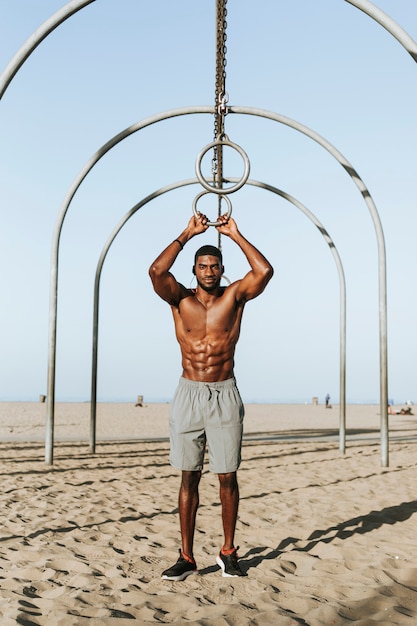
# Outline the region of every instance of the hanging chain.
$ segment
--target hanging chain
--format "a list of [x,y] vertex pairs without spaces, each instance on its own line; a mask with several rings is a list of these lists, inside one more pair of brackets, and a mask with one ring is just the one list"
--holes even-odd
[[[215,92],[214,141],[217,141],[225,136],[225,115],[227,115],[227,109],[228,95],[226,91],[226,67],[227,63],[226,56],[227,49],[226,44],[227,37],[226,33],[227,23],[226,19],[227,15],[226,0],[216,0],[216,67]],[[223,151],[221,145],[216,145],[213,149],[212,169],[213,179],[216,186],[221,189],[223,185]],[[221,196],[218,194],[218,215],[221,216]],[[221,250],[221,236],[219,232],[218,239],[218,246]]]
[[[195,169],[198,180],[206,191],[197,195],[193,204],[193,211],[196,218],[201,215],[197,209],[197,203],[200,198],[207,193],[213,193],[217,195],[218,201],[218,221],[207,221],[208,226],[220,227],[223,223],[220,219],[222,214],[221,205],[222,201],[227,202],[227,212],[224,217],[230,218],[232,211],[232,206],[228,195],[238,190],[247,182],[250,171],[250,162],[246,153],[238,144],[231,142],[225,131],[225,118],[231,109],[227,105],[229,97],[226,88],[226,51],[227,10],[226,8],[227,0],[216,0],[216,61],[215,84],[214,129],[214,140],[201,150],[196,160]],[[238,152],[244,161],[244,174],[237,183],[225,187],[224,184],[233,182],[223,177],[224,156],[223,152],[226,147],[231,148]],[[205,178],[202,172],[202,161],[205,155],[209,150],[213,150],[212,163],[212,176],[210,181]],[[221,236],[218,230],[219,240],[218,246],[221,250]]]

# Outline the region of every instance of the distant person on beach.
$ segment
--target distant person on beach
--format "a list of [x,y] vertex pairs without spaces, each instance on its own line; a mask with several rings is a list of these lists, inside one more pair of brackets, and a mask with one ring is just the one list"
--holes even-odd
[[172,465],[182,471],[178,502],[182,548],[177,562],[162,574],[163,579],[177,581],[184,580],[188,575],[198,572],[193,550],[196,515],[199,503],[199,489],[206,443],[208,447],[210,470],[218,474],[224,536],[224,542],[216,560],[222,571],[222,576],[245,576],[239,565],[234,539],[239,501],[239,492],[236,472],[241,460],[244,409],[234,376],[234,354],[240,331],[242,315],[246,302],[260,295],[273,275],[273,268],[263,255],[240,232],[233,218],[221,216],[216,230],[236,243],[247,258],[250,269],[244,277],[226,286],[219,285],[224,271],[221,251],[214,246],[204,245],[196,252],[193,270],[197,283],[196,289],[187,288],[178,282],[170,271],[178,255],[189,240],[207,230],[209,221],[205,215],[199,213],[191,217],[186,228],[158,257],[151,265],[149,272],[155,292],[171,306],[176,334],[182,357],[182,374],[172,402],[170,418],[170,460]]
[[328,408],[329,408],[330,396],[328,393],[325,398],[325,407]]
[[411,410],[411,406],[403,407],[399,410],[393,410],[392,406],[388,404],[388,414],[399,415],[414,415]]

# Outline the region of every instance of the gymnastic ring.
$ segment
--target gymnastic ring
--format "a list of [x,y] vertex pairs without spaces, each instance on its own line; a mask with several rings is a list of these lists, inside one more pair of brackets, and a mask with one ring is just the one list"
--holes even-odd
[[[193,211],[194,215],[198,218],[197,205],[198,200],[204,195],[208,194],[206,193],[211,193],[211,191],[203,191],[196,196],[193,202]],[[230,199],[226,196],[221,195],[220,198],[224,198],[228,206],[228,210],[227,215],[228,219],[231,215],[232,211],[232,204]],[[221,225],[221,222],[217,221],[218,222],[207,222],[208,227],[209,226],[216,226],[214,227]]]
[[[227,138],[220,138],[212,142],[203,148],[198,155],[196,161],[196,174],[198,179],[201,184],[207,191],[222,195],[233,193],[239,189],[245,184],[249,177],[250,171],[250,164],[248,156],[244,150],[237,144],[232,142]],[[221,188],[210,185],[204,177],[201,171],[201,165],[203,157],[210,149],[221,145],[228,146],[234,149],[242,156],[245,167],[242,178],[234,185],[228,188]]]

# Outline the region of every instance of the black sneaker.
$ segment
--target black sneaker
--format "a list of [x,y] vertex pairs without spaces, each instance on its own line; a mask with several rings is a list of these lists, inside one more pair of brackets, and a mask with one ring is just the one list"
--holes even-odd
[[162,573],[162,579],[176,581],[182,581],[188,576],[192,574],[196,574],[198,570],[195,561],[191,562],[186,559],[182,556],[182,552],[179,548],[179,553],[180,555],[176,563],[171,567],[166,570]]
[[247,576],[247,574],[242,571],[239,565],[237,552],[238,548],[235,548],[233,552],[229,555],[224,555],[221,550],[216,558],[217,565],[218,564],[222,570],[222,577],[238,577]]

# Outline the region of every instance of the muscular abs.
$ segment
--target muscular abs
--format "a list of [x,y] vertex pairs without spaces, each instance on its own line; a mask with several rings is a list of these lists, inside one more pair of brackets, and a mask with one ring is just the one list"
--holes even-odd
[[212,301],[205,304],[199,301],[195,293],[191,291],[189,296],[182,299],[178,306],[172,306],[177,339],[180,345],[182,356],[183,376],[187,379],[204,382],[215,382],[230,379],[233,375],[235,347],[239,337],[243,307],[243,303],[236,302],[233,289],[226,288],[220,297],[215,297]]

